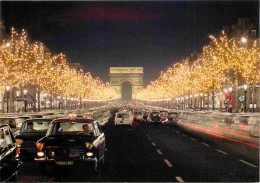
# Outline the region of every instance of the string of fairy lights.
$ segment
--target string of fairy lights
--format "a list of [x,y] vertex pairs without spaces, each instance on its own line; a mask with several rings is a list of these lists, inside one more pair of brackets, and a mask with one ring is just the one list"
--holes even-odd
[[238,78],[248,85],[256,85],[260,83],[260,59],[259,44],[257,40],[252,41],[252,43],[247,43],[246,47],[243,43],[247,41],[244,37],[242,41],[235,40],[234,38],[229,38],[223,30],[220,36],[216,37],[210,34],[210,44],[204,47],[203,46],[202,54],[191,64],[187,59],[170,67],[166,72],[162,72],[159,78],[152,82],[144,89],[137,94],[137,98],[140,100],[157,100],[173,98],[178,98],[195,95],[195,96],[215,92],[221,91],[228,82],[232,86],[238,86]]
[[98,78],[93,78],[89,72],[79,71],[71,67],[70,64],[63,53],[57,54],[53,54],[43,43],[37,42],[33,42],[29,37],[26,31],[22,30],[20,33],[13,28],[12,27],[10,35],[8,38],[4,40],[0,46],[0,81],[1,89],[3,90],[7,87],[11,87],[22,88],[28,84],[28,83],[33,85],[40,89],[42,93],[46,93],[51,96],[65,96],[71,98],[90,100],[98,100],[113,99],[117,96],[115,92],[108,83],[104,83]]

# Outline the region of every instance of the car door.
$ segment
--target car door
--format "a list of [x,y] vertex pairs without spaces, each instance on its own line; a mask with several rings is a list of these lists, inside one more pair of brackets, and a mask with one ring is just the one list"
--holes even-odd
[[18,164],[18,162],[16,159],[16,151],[17,147],[16,146],[15,141],[10,130],[8,126],[4,126],[0,128],[0,145],[1,149],[0,156],[1,162],[0,160],[1,176],[1,181],[4,181],[16,172]]
[[102,133],[101,129],[98,123],[96,121],[94,124],[97,136],[98,136],[99,143],[98,150],[98,154],[99,158],[102,158],[104,156],[105,150],[105,138],[104,133]]

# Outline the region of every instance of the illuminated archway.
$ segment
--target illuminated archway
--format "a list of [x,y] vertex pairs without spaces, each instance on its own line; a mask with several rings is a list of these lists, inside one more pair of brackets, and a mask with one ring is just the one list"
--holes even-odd
[[132,100],[132,84],[130,82],[126,81],[122,83],[121,95],[121,99],[124,100]]

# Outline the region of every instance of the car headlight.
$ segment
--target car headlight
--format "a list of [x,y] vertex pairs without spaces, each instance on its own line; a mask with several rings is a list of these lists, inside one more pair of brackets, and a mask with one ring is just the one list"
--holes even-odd
[[37,152],[37,156],[39,157],[43,157],[44,156],[44,152]]
[[88,143],[85,144],[87,149],[92,149],[93,145],[94,144]]
[[93,156],[93,152],[87,152],[86,155],[90,157]]

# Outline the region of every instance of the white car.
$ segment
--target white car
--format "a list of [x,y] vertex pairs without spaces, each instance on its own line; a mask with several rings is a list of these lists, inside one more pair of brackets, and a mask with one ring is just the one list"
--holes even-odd
[[115,121],[114,124],[117,125],[128,125],[132,126],[133,118],[132,113],[129,111],[123,111],[121,112],[117,112],[115,117]]

